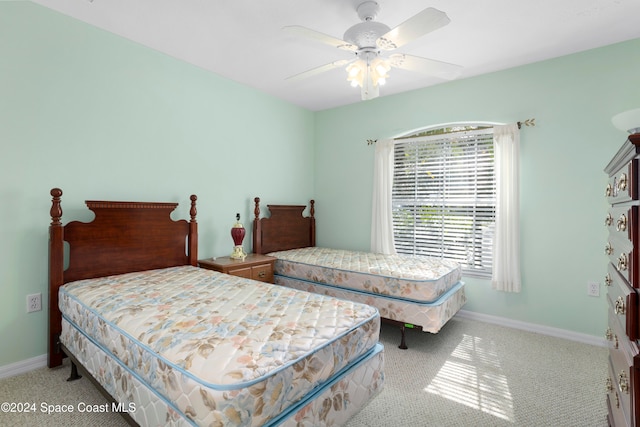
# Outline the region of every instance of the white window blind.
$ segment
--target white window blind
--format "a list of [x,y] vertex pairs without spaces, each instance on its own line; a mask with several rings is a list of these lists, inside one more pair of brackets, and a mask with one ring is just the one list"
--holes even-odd
[[494,165],[493,128],[475,130],[409,138],[397,141],[395,146],[392,206],[395,247],[398,253],[423,255],[453,259],[461,264],[466,274],[484,277],[491,277],[492,244],[495,225],[495,207],[496,199]]

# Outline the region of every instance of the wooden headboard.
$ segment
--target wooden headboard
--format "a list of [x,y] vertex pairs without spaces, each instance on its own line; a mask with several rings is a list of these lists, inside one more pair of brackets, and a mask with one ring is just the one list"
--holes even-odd
[[260,197],[254,199],[255,205],[253,227],[253,253],[264,254],[276,251],[315,246],[315,214],[314,200],[310,201],[309,217],[302,216],[306,205],[267,205],[270,212],[270,217],[260,219]]
[[[198,238],[196,216],[196,195],[191,195],[190,221],[183,220],[173,221],[170,217],[172,211],[177,207],[176,203],[96,201],[86,201],[86,205],[95,215],[93,221],[86,223],[75,221],[62,225],[61,189],[55,188],[51,190],[52,202],[50,213],[52,221],[49,228],[49,325],[48,366],[53,367],[62,364],[63,353],[59,348],[59,336],[61,332],[61,315],[58,305],[58,291],[60,286],[71,281],[182,265],[197,265]],[[65,271],[65,241],[68,245],[68,266]]]

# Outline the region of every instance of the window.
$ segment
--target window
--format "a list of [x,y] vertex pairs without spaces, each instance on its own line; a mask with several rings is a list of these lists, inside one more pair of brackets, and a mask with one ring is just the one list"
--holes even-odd
[[392,208],[394,241],[397,253],[423,255],[453,259],[461,264],[465,274],[482,277],[491,277],[493,239],[495,223],[496,188],[494,170],[493,128],[489,126],[471,126],[463,125],[436,129],[397,139],[394,150],[394,176],[392,194]]

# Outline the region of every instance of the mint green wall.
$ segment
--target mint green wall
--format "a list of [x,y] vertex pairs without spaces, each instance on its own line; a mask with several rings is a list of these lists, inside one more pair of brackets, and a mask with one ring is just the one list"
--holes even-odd
[[535,117],[538,125],[522,131],[522,245],[523,293],[513,295],[494,292],[486,281],[467,279],[468,310],[600,336],[606,327],[605,297],[586,297],[586,283],[604,276],[604,166],[626,137],[610,125],[610,116],[640,104],[640,39],[625,43],[501,72],[330,110],[315,114],[28,2],[0,2],[0,294],[0,342],[12,344],[0,346],[0,366],[46,353],[46,310],[26,315],[26,294],[41,292],[47,305],[47,229],[49,224],[50,188],[62,187],[65,218],[90,220],[82,202],[86,199],[177,201],[181,204],[174,218],[186,217],[189,194],[199,195],[200,257],[225,255],[232,249],[229,229],[239,211],[249,227],[252,200],[257,194],[270,203],[303,203],[312,196],[317,200],[318,245],[368,250],[373,149],[365,140],[386,137],[433,124],[461,121],[508,122]]
[[[230,254],[233,243],[229,233],[237,212],[241,213],[245,227],[251,226],[253,196],[260,196],[272,203],[299,203],[313,193],[313,147],[314,115],[310,112],[28,2],[0,2],[0,302],[0,366],[46,353],[47,247],[50,201],[49,189],[56,186],[63,189],[63,207],[65,218],[90,220],[84,199],[176,201],[181,204],[174,218],[188,218],[189,194],[198,194],[199,256],[206,257]],[[44,311],[26,314],[26,294],[42,292]],[[250,250],[250,238],[245,239],[245,249]]]
[[411,130],[437,124],[465,121],[512,122],[536,117],[536,127],[523,128],[521,135],[521,248],[523,291],[517,295],[492,291],[488,281],[466,278],[468,299],[466,310],[598,336],[602,336],[606,328],[606,299],[602,285],[600,297],[588,297],[586,292],[588,280],[603,282],[607,262],[603,250],[607,238],[603,223],[607,205],[603,197],[606,180],[603,168],[626,138],[626,134],[612,127],[610,118],[620,111],[640,107],[640,39],[487,75],[451,82],[433,87],[321,112],[316,115],[315,190],[317,218],[318,245],[365,250],[369,249],[373,149],[365,140],[396,136]]

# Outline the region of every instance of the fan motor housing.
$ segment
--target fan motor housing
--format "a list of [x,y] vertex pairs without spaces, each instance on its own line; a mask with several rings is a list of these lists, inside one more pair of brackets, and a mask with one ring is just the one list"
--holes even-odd
[[383,35],[390,31],[390,28],[386,25],[382,23],[373,21],[366,21],[357,24],[349,28],[345,33],[343,39],[349,43],[354,44],[360,48],[376,48],[376,41]]

